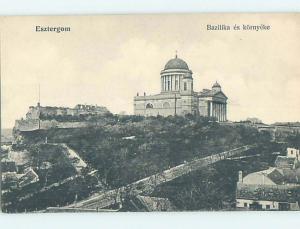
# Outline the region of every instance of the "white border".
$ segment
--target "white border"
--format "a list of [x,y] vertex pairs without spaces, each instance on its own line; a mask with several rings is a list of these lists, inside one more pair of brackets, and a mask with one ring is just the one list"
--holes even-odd
[[[49,214],[0,214],[0,221],[1,228],[41,228],[45,229],[60,228],[84,229],[91,228],[128,228],[132,229],[151,228],[178,229],[195,227],[196,228],[243,228],[247,229],[260,228],[297,228],[300,224],[300,212],[184,212],[178,213],[103,213],[73,214],[69,213]],[[99,14],[156,13],[219,12],[300,12],[300,0],[256,0],[252,1],[246,0],[181,0],[106,0],[33,0],[0,0],[0,15],[58,15]]]

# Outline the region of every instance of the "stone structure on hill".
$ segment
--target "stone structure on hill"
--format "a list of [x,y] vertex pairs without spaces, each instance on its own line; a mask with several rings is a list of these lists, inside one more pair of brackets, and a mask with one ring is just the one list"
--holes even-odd
[[181,115],[190,114],[216,118],[217,121],[222,122],[227,121],[227,97],[222,91],[220,84],[217,81],[212,87],[212,89],[204,89],[200,92],[194,91],[193,84],[193,73],[189,68],[186,62],[176,56],[173,59],[169,60],[160,74],[161,82],[161,93],[159,94],[146,96],[146,94],[142,95],[137,94],[134,98],[134,111],[135,115],[150,116],[155,116],[160,115],[164,116],[175,115]]
[[25,119],[16,120],[15,122],[14,131],[33,131],[39,129],[62,128],[80,128],[85,127],[89,125],[85,117],[98,116],[103,116],[110,113],[108,109],[105,107],[94,105],[86,105],[78,104],[73,108],[65,107],[61,107],[41,106],[39,102],[36,106],[30,106]]

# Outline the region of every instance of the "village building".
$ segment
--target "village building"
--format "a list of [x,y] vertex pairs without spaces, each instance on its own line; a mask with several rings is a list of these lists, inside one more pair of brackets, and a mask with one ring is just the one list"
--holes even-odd
[[21,174],[23,175],[19,177],[18,184],[20,188],[24,187],[30,184],[35,183],[39,181],[39,177],[34,170],[30,167],[26,169],[25,168],[24,174]]
[[134,114],[144,116],[155,116],[159,115],[164,116],[193,114],[208,117],[212,117],[221,122],[227,121],[227,97],[223,92],[219,83],[215,82],[211,89],[204,89],[200,92],[194,91],[193,77],[193,73],[189,68],[186,62],[176,56],[173,59],[169,60],[160,74],[160,80],[161,90],[160,94],[152,95],[146,95],[146,92],[142,95],[137,94],[134,98]]
[[299,155],[300,155],[299,149],[293,148],[287,148],[287,152],[286,156],[277,156],[276,160],[275,161],[275,167],[282,169],[295,169],[299,167],[300,165],[300,159]]
[[30,184],[35,183],[39,181],[39,177],[35,171],[30,167],[29,167],[25,169],[23,173],[9,172],[4,172],[0,175],[2,175],[2,190],[6,190],[10,188],[22,188]]
[[239,173],[239,178],[236,191],[236,207],[240,209],[265,210],[299,210],[300,192],[300,171],[297,166],[299,162],[295,155],[295,153],[291,154],[291,148],[287,148],[287,156],[277,156],[275,163],[275,167],[272,167],[266,170],[251,173],[244,177],[241,170]]
[[9,172],[16,172],[17,170],[16,163],[14,161],[7,158],[3,158],[2,160],[1,158],[1,171],[2,173]]
[[300,158],[300,150],[295,148],[287,148],[287,157],[292,158],[296,158],[299,162]]

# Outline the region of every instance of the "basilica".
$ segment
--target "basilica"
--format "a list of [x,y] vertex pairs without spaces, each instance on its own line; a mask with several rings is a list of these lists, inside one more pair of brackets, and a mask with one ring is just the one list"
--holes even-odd
[[184,60],[178,58],[176,53],[176,57],[168,61],[160,74],[161,93],[154,95],[146,95],[145,93],[142,95],[137,94],[134,98],[134,111],[135,115],[150,116],[155,116],[159,115],[163,116],[176,115],[183,115],[190,114],[210,117],[214,117],[217,121],[222,122],[227,121],[227,96],[223,93],[219,83],[215,82],[211,89],[204,89],[200,92],[194,91],[193,84],[193,74]]

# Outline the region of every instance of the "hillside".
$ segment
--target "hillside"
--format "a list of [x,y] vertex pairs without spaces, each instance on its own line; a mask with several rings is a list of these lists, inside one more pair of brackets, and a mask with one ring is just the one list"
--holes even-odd
[[91,166],[99,171],[103,180],[111,187],[118,187],[129,183],[178,164],[192,159],[197,156],[205,156],[209,154],[223,151],[228,149],[247,144],[268,142],[270,136],[266,133],[259,133],[256,129],[242,126],[223,126],[206,118],[189,116],[185,117],[153,117],[145,118],[134,116],[113,116],[101,127],[71,129],[57,129],[41,130],[22,134],[25,144],[39,143],[45,141],[46,136],[49,143],[65,143],[74,150]]

